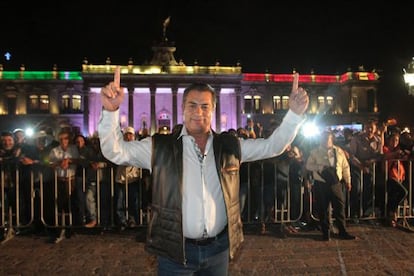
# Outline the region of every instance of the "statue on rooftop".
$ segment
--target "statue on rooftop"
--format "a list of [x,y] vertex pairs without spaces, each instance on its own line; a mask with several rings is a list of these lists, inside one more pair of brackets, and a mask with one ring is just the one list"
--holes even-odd
[[166,36],[166,30],[170,22],[171,18],[171,16],[169,16],[164,20],[163,25],[163,40],[166,41],[168,40]]

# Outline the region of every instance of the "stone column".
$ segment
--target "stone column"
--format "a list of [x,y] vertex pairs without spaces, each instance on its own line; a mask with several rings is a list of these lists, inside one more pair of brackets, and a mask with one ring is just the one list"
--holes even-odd
[[135,128],[134,123],[134,87],[133,88],[130,84],[128,87],[128,126],[131,126]]
[[85,134],[86,132],[88,136],[89,134],[89,117],[90,113],[89,104],[89,95],[90,89],[88,84],[84,82],[83,89],[83,130]]
[[236,103],[236,121],[237,127],[240,127],[242,122],[241,121],[241,107],[242,103],[241,98],[241,87],[237,87],[236,89],[235,87]]
[[216,127],[215,131],[218,133],[222,132],[221,131],[221,116],[220,99],[220,95],[221,87],[215,87],[216,95]]
[[151,123],[150,130],[150,135],[152,135],[157,132],[156,125],[156,112],[155,108],[156,108],[155,104],[156,100],[155,95],[156,97],[156,87],[153,85],[151,85],[150,88],[150,119]]
[[178,88],[176,87],[172,87],[172,112],[173,122],[172,127],[174,127],[177,123],[177,96]]

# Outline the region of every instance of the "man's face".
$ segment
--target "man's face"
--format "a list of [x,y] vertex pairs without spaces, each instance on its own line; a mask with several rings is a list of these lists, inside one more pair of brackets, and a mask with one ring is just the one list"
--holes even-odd
[[16,140],[18,144],[19,144],[23,143],[25,139],[25,135],[24,132],[20,131],[19,131],[15,133]]
[[64,149],[66,149],[69,145],[69,139],[70,139],[69,135],[65,133],[66,134],[63,134],[59,135],[58,139],[59,139],[60,146]]
[[128,132],[129,133],[125,133],[124,136],[124,140],[127,141],[131,141],[135,140],[135,134]]
[[1,139],[2,146],[4,150],[11,150],[14,146],[14,138],[12,136],[8,136],[9,135],[5,136],[2,136]]
[[83,137],[79,137],[81,136],[77,137],[75,140],[75,143],[78,148],[83,148],[85,145],[85,139],[84,141]]
[[371,122],[365,126],[365,130],[368,136],[371,137],[375,135],[377,131],[377,124],[376,126],[375,122]]
[[203,92],[197,91],[192,91],[188,93],[186,100],[183,104],[183,117],[184,125],[190,135],[197,134],[203,134],[209,132],[211,127],[211,123],[213,108],[213,103],[212,94],[208,91]]

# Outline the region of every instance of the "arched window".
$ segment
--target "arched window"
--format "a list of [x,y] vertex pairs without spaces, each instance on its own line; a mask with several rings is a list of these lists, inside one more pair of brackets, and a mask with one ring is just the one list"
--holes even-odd
[[262,106],[261,97],[262,96],[256,95],[253,97],[254,101],[254,113],[261,113],[262,111]]
[[14,115],[17,114],[17,99],[15,95],[11,95],[7,97],[6,106],[6,108],[5,112],[10,115]]
[[334,105],[333,104],[333,97],[331,96],[327,96],[326,99],[326,104],[330,106]]
[[62,111],[66,111],[70,110],[70,95],[63,95],[61,101],[61,107]]
[[61,95],[60,108],[60,112],[63,113],[78,113],[82,112],[82,97],[79,93],[71,92],[70,91]]
[[284,110],[288,110],[289,108],[289,96],[282,96],[282,109]]
[[245,114],[249,114],[252,113],[252,96],[250,95],[245,95],[244,98],[244,112]]
[[72,96],[72,109],[75,111],[81,111],[81,102],[82,98],[81,95],[76,94]]
[[246,114],[257,113],[261,113],[262,109],[261,96],[259,95],[253,95],[255,96],[249,95],[245,95],[244,98],[244,113]]
[[283,107],[282,106],[281,97],[279,96],[273,96],[273,109],[274,111],[279,110]]
[[49,110],[49,95],[45,94],[30,94],[29,97],[28,101],[27,106],[28,113],[47,113]]
[[324,109],[325,107],[325,97],[323,96],[318,96],[317,101],[318,99],[318,111],[320,111]]
[[165,131],[169,131],[171,128],[171,120],[169,112],[165,109],[163,109],[159,112],[157,120],[159,132],[161,130]]

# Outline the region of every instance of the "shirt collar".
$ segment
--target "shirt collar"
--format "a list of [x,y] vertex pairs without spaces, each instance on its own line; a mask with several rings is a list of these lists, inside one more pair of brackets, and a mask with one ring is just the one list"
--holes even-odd
[[[185,136],[190,136],[187,131],[186,127],[184,126],[183,126],[179,136],[177,137],[177,141],[180,137]],[[208,137],[211,137],[213,132],[212,131],[210,128],[208,135],[210,136]]]

